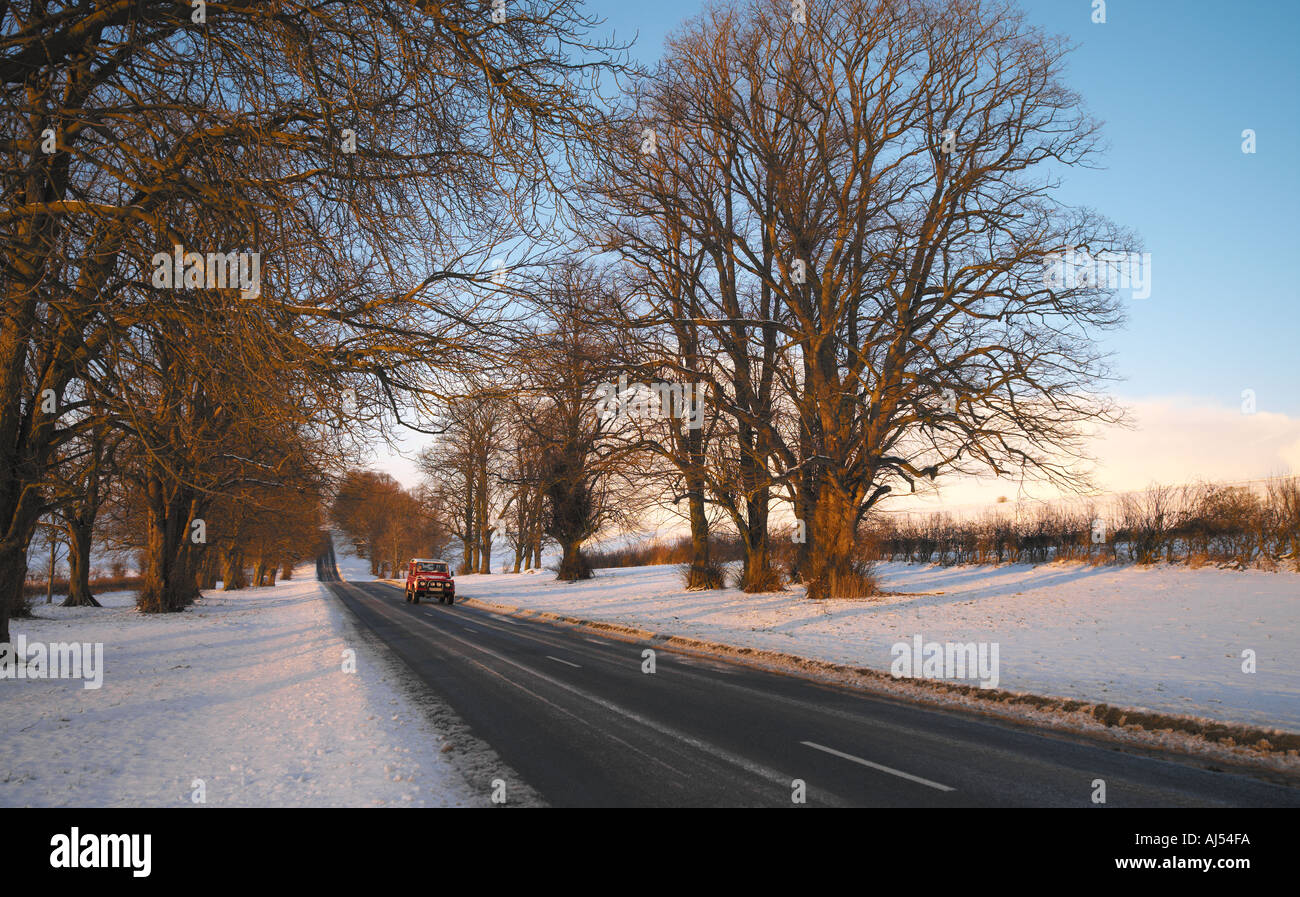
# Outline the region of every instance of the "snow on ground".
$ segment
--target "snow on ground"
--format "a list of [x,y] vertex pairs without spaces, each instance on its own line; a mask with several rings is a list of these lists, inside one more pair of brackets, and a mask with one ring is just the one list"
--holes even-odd
[[[0,806],[190,806],[201,779],[208,806],[381,805],[436,806],[487,804],[487,795],[472,794],[425,713],[407,691],[407,675],[357,630],[349,614],[315,579],[314,565],[304,565],[277,586],[231,592],[208,591],[199,603],[183,613],[151,616],[136,614],[131,591],[98,595],[104,609],[36,605],[37,619],[12,621],[10,635],[43,642],[103,642],[103,687],[87,690],[81,680],[0,680]],[[356,651],[356,673],[343,672],[344,649]]]
[[[531,576],[499,574],[458,577],[458,594],[500,604],[622,624],[659,633],[782,652],[890,672],[893,645],[921,635],[925,642],[998,643],[1000,688],[1300,731],[1300,574],[1177,567],[1098,567],[1063,564],[946,567],[881,563],[877,568],[881,587],[895,595],[867,600],[807,601],[800,586],[784,592],[749,596],[734,590],[683,592],[677,567],[663,566],[598,570],[595,580],[576,584],[556,583],[553,573]],[[1255,651],[1258,672],[1243,673],[1243,650]]]

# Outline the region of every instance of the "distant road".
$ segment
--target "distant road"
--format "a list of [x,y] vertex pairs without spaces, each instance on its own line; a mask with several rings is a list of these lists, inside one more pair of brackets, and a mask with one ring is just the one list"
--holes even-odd
[[[933,709],[725,662],[680,655],[656,647],[656,672],[642,672],[644,646],[459,605],[405,604],[401,589],[387,584],[339,582],[332,556],[320,559],[321,576],[335,595],[528,784],[553,806],[789,806],[801,780],[809,806],[1090,806],[1094,780],[1105,780],[1107,806],[1300,806],[1300,789],[1236,772],[1212,771],[1207,763],[1117,750],[1115,746],[1031,729],[965,713]],[[488,793],[493,773],[477,784]]]

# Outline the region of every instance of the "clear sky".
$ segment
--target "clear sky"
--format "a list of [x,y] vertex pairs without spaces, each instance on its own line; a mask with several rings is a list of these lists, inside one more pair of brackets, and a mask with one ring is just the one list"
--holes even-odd
[[[1122,381],[1113,390],[1134,409],[1138,432],[1101,437],[1097,445],[1103,487],[1134,489],[1156,478],[1168,483],[1201,476],[1225,481],[1300,470],[1300,295],[1295,278],[1300,190],[1300,0],[1108,0],[1105,24],[1093,24],[1093,0],[1020,0],[1029,21],[1075,44],[1065,78],[1103,125],[1108,146],[1101,170],[1071,172],[1060,195],[1072,204],[1089,206],[1137,232],[1151,255],[1151,297],[1129,300],[1126,329],[1104,337]],[[648,64],[658,58],[666,35],[703,7],[702,0],[592,0],[585,6],[622,40],[637,39],[633,55]],[[956,490],[952,499],[983,500],[990,490]],[[1242,414],[1242,390],[1254,390],[1256,413]],[[1256,133],[1256,153],[1241,152],[1245,128]]]
[[[1300,1],[1285,0],[1109,0],[1104,24],[1093,24],[1092,0],[1021,0],[1029,21],[1076,44],[1066,79],[1102,122],[1109,145],[1104,170],[1073,173],[1061,195],[1137,230],[1152,254],[1153,290],[1149,299],[1132,301],[1128,328],[1108,340],[1125,381],[1118,391],[1134,398],[1173,395],[1198,396],[1239,407],[1242,389],[1255,389],[1259,409],[1300,415],[1300,291],[1292,271],[1297,257],[1300,129]],[[594,0],[585,4],[624,40],[637,36],[635,56],[648,63],[658,59],[665,35],[702,8],[702,0],[660,0],[654,3]],[[1241,132],[1249,127],[1257,133],[1257,153],[1243,154]]]

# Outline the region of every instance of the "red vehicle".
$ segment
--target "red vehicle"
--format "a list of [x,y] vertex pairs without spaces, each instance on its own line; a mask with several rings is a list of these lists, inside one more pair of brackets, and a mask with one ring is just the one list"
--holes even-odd
[[405,590],[405,601],[419,604],[421,597],[437,597],[440,603],[453,604],[455,600],[455,583],[448,563],[440,560],[414,558],[409,561]]

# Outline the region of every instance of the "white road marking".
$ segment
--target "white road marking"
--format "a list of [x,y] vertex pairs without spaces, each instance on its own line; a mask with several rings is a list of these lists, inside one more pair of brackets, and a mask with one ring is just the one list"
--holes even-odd
[[[745,770],[753,775],[763,778],[788,792],[791,776],[747,759],[713,744],[693,737],[658,720],[652,720],[565,682],[554,679],[538,670],[520,663],[477,642],[473,643],[462,640],[443,629],[439,634],[470,649],[489,656],[529,674],[557,688],[561,689],[630,720]],[[556,710],[595,727],[593,723],[550,701],[527,687],[515,677],[510,677],[464,654],[463,659],[506,684],[526,693]],[[597,729],[603,736],[619,742],[652,762],[673,769],[659,758],[645,753],[606,730]],[[837,806],[848,805],[831,795],[830,801]],[[397,622],[400,618],[384,613],[391,620]],[[365,598],[365,592],[356,589]]]
[[[683,743],[704,751],[784,788],[789,786],[790,776],[730,752],[714,744],[697,739],[656,719],[652,720],[565,682],[556,679],[488,648],[481,643],[463,641],[444,629],[439,634],[478,652],[485,654],[637,723],[648,726]],[[714,679],[713,683],[725,689],[793,707],[805,709],[816,706],[819,711],[847,720],[860,721],[858,717],[845,711],[824,708],[806,701],[760,691],[750,686]],[[863,765],[944,791],[951,791],[955,789],[810,742],[804,741],[805,745]],[[550,701],[528,688],[515,677],[509,677],[465,655],[464,660],[505,683],[526,693],[556,710],[577,719],[584,718]],[[906,733],[913,737],[930,738],[930,734],[904,725],[877,720],[876,724],[891,730]],[[606,731],[600,729],[600,734],[624,745],[654,762],[667,767],[659,758],[648,755]],[[369,597],[364,591],[343,580],[342,585],[350,587],[363,598]],[[721,672],[739,672],[726,664],[720,664]],[[831,794],[830,801],[835,805],[848,806]],[[507,622],[522,625],[506,617],[501,618]],[[564,663],[568,662],[546,655],[551,659]],[[389,617],[395,622],[400,618]]]
[[858,757],[818,744],[807,741],[801,741],[804,745],[867,767],[945,792],[954,791],[952,787],[948,786]]
[[578,664],[549,655],[546,655],[547,658],[560,663],[576,668],[582,668]]
[[584,640],[594,644],[603,645],[608,644],[605,641],[597,639],[588,638],[584,638]]

